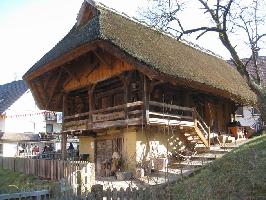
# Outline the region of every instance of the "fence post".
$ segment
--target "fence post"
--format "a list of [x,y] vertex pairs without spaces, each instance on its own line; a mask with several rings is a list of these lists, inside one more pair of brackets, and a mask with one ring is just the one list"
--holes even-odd
[[103,199],[103,185],[97,184],[95,185],[93,185],[91,191],[91,192],[94,198],[95,196],[95,199]]
[[210,133],[211,135],[210,127],[208,127],[208,146],[210,149]]

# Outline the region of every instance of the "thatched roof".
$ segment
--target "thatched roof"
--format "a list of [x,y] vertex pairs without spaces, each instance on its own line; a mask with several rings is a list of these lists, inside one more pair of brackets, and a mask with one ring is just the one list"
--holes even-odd
[[40,141],[40,138],[38,134],[28,133],[8,133],[0,132],[0,141],[5,142],[25,142],[36,141]]
[[208,88],[212,88],[223,91],[227,94],[227,98],[239,101],[243,103],[256,101],[256,96],[250,89],[245,81],[236,70],[231,67],[223,60],[212,55],[205,53],[179,41],[159,31],[153,29],[118,13],[103,6],[99,5],[90,4],[85,1],[83,4],[83,11],[86,6],[90,9],[94,9],[95,16],[85,23],[80,25],[76,24],[66,36],[53,48],[46,54],[24,75],[24,79],[30,81],[29,77],[36,72],[44,69],[48,64],[64,55],[81,46],[96,41],[105,41],[117,47],[123,52],[145,65],[150,69],[159,73],[163,76],[167,76],[189,82],[192,81],[205,86]]
[[28,87],[25,81],[21,80],[17,81],[13,81],[13,82],[2,85],[0,85],[0,114],[2,114],[4,112],[28,90]]

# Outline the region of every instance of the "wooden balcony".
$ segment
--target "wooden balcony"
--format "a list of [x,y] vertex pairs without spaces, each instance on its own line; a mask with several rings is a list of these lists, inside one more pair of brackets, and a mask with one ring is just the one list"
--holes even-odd
[[148,124],[153,125],[165,125],[176,126],[191,127],[197,135],[203,142],[205,146],[209,146],[209,140],[210,130],[208,126],[201,117],[198,113],[195,108],[184,107],[180,106],[163,103],[152,101],[147,102],[146,107],[142,101],[137,101],[135,102],[121,105],[102,109],[70,116],[65,116],[64,119],[63,131],[67,132],[70,131],[78,131],[89,130],[98,131],[114,127],[125,127],[135,125],[144,125]]
[[149,101],[149,109],[144,109],[142,100],[137,102],[129,103],[121,105],[93,111],[91,112],[82,113],[64,117],[64,131],[85,130],[96,130],[119,126],[149,124],[168,125],[172,125],[176,126],[180,125],[185,126],[194,126],[193,115],[195,109],[193,108],[185,107],[174,105],[167,104],[153,101]]
[[129,125],[138,125],[144,123],[143,112],[142,106],[144,102],[138,101],[137,102],[129,103],[121,105],[116,106],[84,113],[64,117],[64,124],[63,129],[64,131],[87,130],[99,130],[107,128],[116,127],[120,127]]

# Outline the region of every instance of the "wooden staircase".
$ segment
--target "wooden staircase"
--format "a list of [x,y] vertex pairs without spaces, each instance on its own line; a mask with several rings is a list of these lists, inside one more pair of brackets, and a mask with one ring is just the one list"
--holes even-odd
[[192,126],[182,127],[183,131],[183,135],[184,135],[188,144],[189,145],[193,147],[191,148],[199,147],[203,149],[209,149],[210,147],[210,130],[209,126],[205,123],[201,116],[200,116],[196,110],[194,110],[193,115],[194,124]]
[[178,106],[176,105],[161,103],[159,102],[149,101],[149,110],[146,110],[146,120],[148,124],[165,125],[172,127],[176,127],[180,128],[180,132],[183,133],[187,144],[194,146],[198,145],[202,145],[206,148],[210,148],[210,127],[206,124],[204,120],[199,114],[195,108]]

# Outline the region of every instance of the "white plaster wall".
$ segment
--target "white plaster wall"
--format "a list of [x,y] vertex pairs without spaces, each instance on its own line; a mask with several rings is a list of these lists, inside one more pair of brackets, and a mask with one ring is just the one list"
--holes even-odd
[[259,117],[258,115],[254,115],[253,117],[252,112],[252,107],[248,107],[247,106],[243,107],[243,116],[236,116],[236,121],[238,121],[242,124],[240,125],[247,126],[252,126],[257,121]]
[[3,157],[15,157],[17,153],[17,144],[15,143],[3,143]]
[[62,129],[62,125],[56,122],[52,121],[47,121],[47,124],[52,124],[53,126],[53,132],[56,133],[60,133]]
[[[36,105],[30,90],[29,90],[23,94],[16,102],[7,109],[6,114],[7,118],[5,120],[5,132],[18,132],[16,133],[30,132],[34,133],[45,132],[45,128],[46,128],[45,124],[44,115],[41,114],[37,115],[35,114],[41,112]],[[17,116],[16,118],[16,115],[24,115],[22,114],[26,114],[26,116]],[[30,117],[29,114],[33,114]],[[8,117],[8,116],[12,116],[13,117]]]
[[54,123],[54,127],[52,128],[54,128],[54,132],[59,133],[61,132],[62,128],[62,124]]
[[4,132],[5,128],[5,119],[1,119],[0,117],[0,132]]

